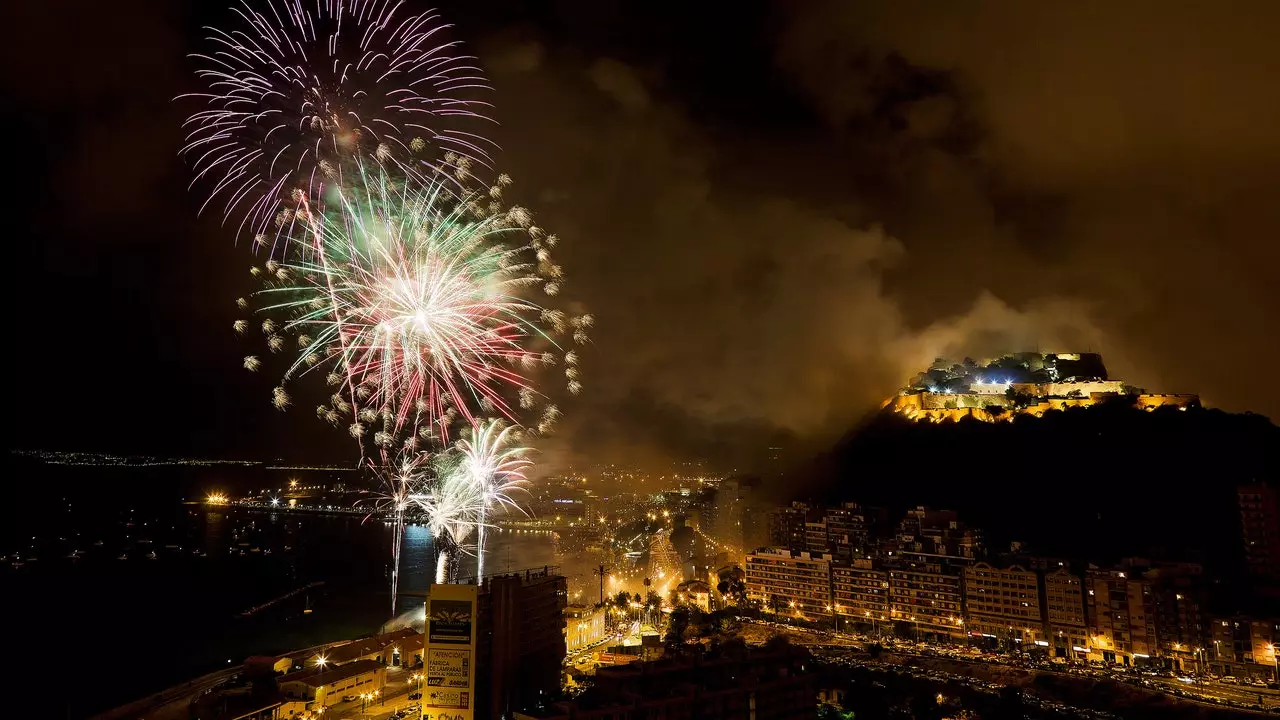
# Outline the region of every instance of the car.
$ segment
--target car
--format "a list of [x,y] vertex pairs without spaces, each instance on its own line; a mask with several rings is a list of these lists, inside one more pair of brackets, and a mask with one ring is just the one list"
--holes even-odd
[[413,692],[408,695],[408,700],[419,700],[422,696],[422,692]]
[[345,702],[352,702],[358,699],[358,697],[354,695],[344,695],[341,699]]

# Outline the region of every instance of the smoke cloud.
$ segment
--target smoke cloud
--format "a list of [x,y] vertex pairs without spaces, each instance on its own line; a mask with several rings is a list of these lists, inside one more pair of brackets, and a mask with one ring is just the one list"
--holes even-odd
[[[748,468],[773,443],[807,453],[829,442],[938,355],[985,357],[1021,349],[1095,349],[1122,356],[1094,319],[1098,307],[1045,281],[1033,254],[1018,247],[1017,228],[997,218],[988,184],[992,174],[961,153],[947,148],[963,132],[965,98],[951,85],[888,112],[914,119],[900,130],[886,120],[882,102],[926,74],[895,60],[905,76],[889,84],[867,80],[821,139],[795,144],[797,155],[763,154],[747,139],[700,122],[663,87],[662,73],[603,56],[583,64],[524,41],[493,64],[504,113],[518,119],[503,142],[520,191],[523,177],[540,192],[531,202],[566,241],[560,255],[570,273],[569,287],[598,317],[594,346],[586,353],[587,392],[569,408],[562,441],[566,459],[625,459],[656,464],[693,455]],[[867,136],[842,129],[850,124],[881,123]]]

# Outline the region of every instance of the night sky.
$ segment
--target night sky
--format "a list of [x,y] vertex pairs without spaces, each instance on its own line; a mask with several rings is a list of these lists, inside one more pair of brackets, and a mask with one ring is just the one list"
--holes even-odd
[[[1024,349],[1102,352],[1113,375],[1159,392],[1199,392],[1212,407],[1280,416],[1280,383],[1272,377],[1280,349],[1280,91],[1279,3],[1102,2],[828,3],[593,2],[439,4],[492,80],[498,165],[515,177],[514,194],[558,234],[570,291],[596,315],[595,343],[584,355],[586,393],[566,410],[563,432],[546,456],[657,463],[693,456],[739,461],[775,442],[820,448],[938,355],[975,358]],[[270,407],[272,377],[244,372],[240,358],[259,349],[232,333],[236,298],[252,290],[250,249],[213,215],[197,218],[202,195],[188,191],[180,124],[199,104],[171,99],[199,89],[186,54],[203,48],[201,25],[227,23],[221,2],[47,0],[8,7],[2,68],[8,162],[7,205],[10,442],[16,447],[353,460],[355,445],[314,418],[304,391],[289,414]]]

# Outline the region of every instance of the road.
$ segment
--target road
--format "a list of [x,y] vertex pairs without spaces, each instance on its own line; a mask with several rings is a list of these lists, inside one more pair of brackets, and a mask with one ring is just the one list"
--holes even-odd
[[1216,698],[1247,705],[1260,704],[1265,708],[1280,707],[1280,691],[1263,688],[1208,682],[1184,683],[1172,678],[1152,678],[1160,687],[1170,692],[1181,690],[1192,696]]
[[[1222,701],[1228,705],[1261,706],[1269,711],[1280,706],[1280,690],[1207,681],[1186,683],[1170,677],[1139,676],[1152,682],[1147,688],[1172,694],[1184,699],[1205,699]],[[749,626],[753,625],[766,630],[770,634],[781,632],[791,636],[802,644],[816,645],[835,649],[861,647],[872,640],[860,636],[830,632],[816,633],[807,629],[765,622],[748,622]],[[904,641],[889,641],[893,652],[929,657],[928,653],[919,652],[911,643]],[[943,655],[948,659],[961,662],[988,662],[1003,664],[999,657],[987,654],[979,658],[967,658],[962,655]],[[1108,672],[1107,677],[1122,682],[1135,679],[1135,674],[1120,672]],[[1055,668],[1037,667],[1036,672],[1067,674]]]
[[345,702],[330,706],[325,715],[326,720],[375,720],[386,717],[410,704],[418,704],[420,701],[410,701],[407,696],[417,689],[417,683],[409,678],[416,672],[400,668],[388,668],[387,681],[378,700],[364,708],[362,701]]

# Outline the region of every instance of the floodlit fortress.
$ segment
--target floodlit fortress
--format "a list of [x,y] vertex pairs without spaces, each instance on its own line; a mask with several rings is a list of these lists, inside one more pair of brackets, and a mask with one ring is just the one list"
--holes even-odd
[[954,364],[938,358],[930,368],[914,377],[909,384],[884,403],[882,407],[918,421],[940,422],[947,419],[955,421],[968,417],[987,422],[1010,420],[1020,413],[1040,417],[1047,411],[1090,406],[1112,398],[1130,398],[1134,407],[1151,411],[1164,405],[1185,409],[1200,402],[1197,394],[1154,394],[1109,378],[1099,353],[1069,353],[1047,354],[1024,352],[979,362],[968,359]]

